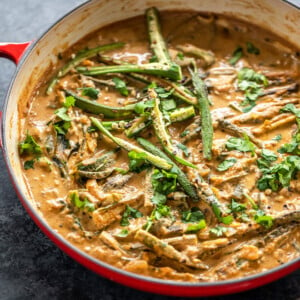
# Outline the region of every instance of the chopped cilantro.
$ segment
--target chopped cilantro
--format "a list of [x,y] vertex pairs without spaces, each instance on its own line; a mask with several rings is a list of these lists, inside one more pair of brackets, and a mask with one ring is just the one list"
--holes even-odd
[[246,44],[247,48],[247,52],[251,54],[259,55],[260,54],[260,50],[256,47],[250,42],[247,42]]
[[272,162],[276,161],[278,157],[277,156],[274,152],[267,149],[262,149],[261,156],[261,158],[257,160],[257,163],[260,169],[266,168],[270,167],[271,163]]
[[229,58],[229,62],[231,65],[235,65],[238,61],[243,55],[243,48],[239,46],[238,46],[233,53],[230,59]]
[[163,98],[167,98],[171,96],[173,94],[174,90],[175,89],[172,89],[169,91],[161,87],[155,87],[154,89],[158,96],[158,97]]
[[112,80],[114,83],[117,90],[118,90],[120,94],[124,96],[128,96],[129,93],[125,81],[124,81],[117,77],[114,77]]
[[138,218],[143,216],[143,214],[139,211],[138,210],[133,208],[128,205],[126,205],[126,208],[122,216],[120,223],[121,226],[128,226],[130,224],[129,220],[133,218]]
[[154,106],[154,101],[152,100],[147,100],[149,101],[139,102],[135,105],[134,109],[137,114],[143,115],[147,113],[147,109],[149,108],[153,108]]
[[206,227],[206,223],[204,219],[202,219],[196,224],[191,224],[187,226],[189,227],[187,227],[185,232],[188,233],[195,233],[202,229],[204,229]]
[[183,131],[180,135],[180,137],[183,137],[187,136],[190,132],[190,131],[186,129],[186,130]]
[[128,153],[129,161],[129,170],[133,172],[139,173],[144,170],[148,168],[150,165],[146,159],[146,154],[142,152],[143,153],[134,152],[136,151],[131,151]]
[[24,162],[24,169],[26,170],[30,169],[34,169],[34,165],[35,161],[33,158],[32,160],[28,160]]
[[121,237],[122,238],[127,237],[129,233],[128,229],[123,229],[117,234],[116,235],[117,237]]
[[98,98],[99,92],[101,92],[97,89],[90,87],[86,87],[82,88],[78,88],[82,91],[82,95],[85,96],[87,96],[91,98],[92,99],[97,100]]
[[237,202],[233,199],[232,199],[230,204],[228,205],[228,209],[229,208],[231,212],[236,213],[242,212],[246,210],[246,206],[243,204]]
[[53,126],[57,133],[57,134],[64,135],[66,134],[71,125],[71,122],[67,121],[61,121],[54,123]]
[[238,88],[243,91],[245,92],[245,98],[243,102],[240,104],[243,106],[248,106],[242,110],[244,111],[242,112],[247,112],[251,110],[256,104],[255,100],[256,101],[258,97],[262,95],[262,86],[266,86],[268,85],[268,81],[266,77],[262,74],[256,72],[252,69],[248,68],[243,68],[239,71],[238,76]]
[[169,99],[167,100],[163,100],[161,103],[161,107],[163,111],[170,111],[176,109],[176,103],[173,99]]
[[225,232],[226,233],[228,230],[228,228],[223,226],[217,226],[215,227],[210,229],[210,232],[218,237],[223,236]]
[[184,54],[182,52],[178,52],[177,54],[177,58],[181,60],[184,60]]
[[87,198],[84,198],[83,202],[79,197],[77,190],[76,192],[71,193],[70,198],[71,196],[71,203],[76,207],[80,209],[85,209],[90,212],[94,211],[95,209],[95,207],[93,203],[89,202]]
[[221,211],[218,205],[216,204],[212,204],[212,209],[218,220],[224,224],[226,224],[227,225],[232,223],[233,221],[233,217],[231,215],[225,216],[225,217],[221,215]]
[[24,154],[33,154],[37,156],[41,154],[42,152],[41,148],[37,143],[33,137],[27,132],[25,140],[19,144],[19,150],[21,155]]
[[255,153],[255,148],[254,144],[250,141],[248,136],[246,135],[245,134],[243,138],[232,137],[227,140],[226,144],[225,144],[227,149],[231,151],[232,150],[237,150],[241,152],[251,152],[253,156]]
[[237,159],[233,158],[230,158],[223,161],[223,162],[218,165],[217,170],[221,172],[224,171],[228,170],[231,167],[237,162]]
[[68,115],[67,112],[68,109],[66,107],[62,107],[58,109],[55,112],[55,113],[58,117],[64,121],[69,122],[72,120]]
[[273,191],[277,191],[279,189],[283,187],[288,187],[291,180],[295,178],[299,170],[300,172],[300,156],[288,156],[283,160],[279,163],[274,165],[269,168],[262,169],[262,173],[263,173],[262,177],[258,180],[257,187],[261,190],[265,190],[269,188]]
[[272,140],[277,141],[281,141],[282,139],[282,135],[280,134],[276,135]]
[[273,220],[272,216],[269,216],[265,214],[262,210],[259,209],[258,208],[254,217],[255,222],[267,228],[271,228],[273,224]]
[[75,98],[73,96],[69,96],[65,98],[65,102],[63,104],[64,107],[68,108],[75,105]]
[[203,219],[204,219],[204,215],[201,210],[197,207],[192,207],[191,210],[185,211],[182,212],[182,221],[185,223],[196,223]]
[[155,169],[151,177],[152,186],[154,190],[155,191],[160,193],[164,195],[168,195],[170,193],[175,191],[176,190],[177,182],[177,174],[165,171],[166,170],[161,170]]
[[158,204],[152,212],[150,218],[153,220],[158,220],[163,217],[170,216],[170,207],[166,205]]

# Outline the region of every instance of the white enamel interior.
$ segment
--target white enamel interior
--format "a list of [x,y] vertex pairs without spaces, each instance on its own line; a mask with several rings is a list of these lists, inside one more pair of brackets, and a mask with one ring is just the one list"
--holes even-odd
[[95,0],[87,3],[76,10],[59,22],[38,41],[24,61],[19,69],[11,88],[5,113],[6,121],[4,125],[4,136],[8,159],[13,169],[17,184],[25,195],[29,198],[19,161],[17,149],[18,141],[18,126],[19,116],[16,109],[20,98],[28,97],[32,92],[34,87],[41,77],[51,62],[55,63],[58,53],[62,52],[89,33],[105,25],[144,13],[146,8],[152,6],[156,6],[161,10],[190,10],[220,13],[230,15],[256,24],[276,33],[280,36],[293,43],[300,48],[300,10],[280,0],[193,0],[171,0],[167,1],[159,0],[104,0],[96,1]]

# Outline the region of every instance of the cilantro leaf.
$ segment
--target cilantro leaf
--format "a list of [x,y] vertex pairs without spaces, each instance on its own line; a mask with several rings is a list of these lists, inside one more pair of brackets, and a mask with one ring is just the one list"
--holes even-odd
[[241,152],[251,152],[253,156],[255,153],[255,148],[254,144],[250,141],[248,136],[246,135],[245,134],[243,138],[240,138],[232,137],[227,140],[226,144],[225,144],[227,149],[231,151],[232,150],[237,150]]
[[38,156],[39,155],[42,153],[41,147],[40,147],[32,136],[27,132],[25,140],[19,144],[19,150],[21,155],[24,154],[33,154]]
[[158,204],[154,210],[152,211],[150,219],[151,217],[152,221],[154,219],[158,220],[163,217],[170,216],[170,207],[166,205]]
[[118,237],[119,237],[123,238],[128,236],[129,232],[127,229],[123,229],[117,234],[115,235]]
[[256,47],[250,42],[247,42],[246,44],[247,48],[247,52],[251,54],[259,55],[260,54],[260,50]]
[[138,102],[134,107],[134,109],[137,114],[144,115],[146,112],[148,108],[153,108],[154,106],[154,100],[147,100],[149,101],[142,102]]
[[67,111],[68,109],[66,107],[62,107],[58,109],[57,109],[54,113],[61,119],[64,121],[69,122],[73,120],[68,116]]
[[155,92],[157,93],[158,97],[163,98],[167,98],[171,96],[173,94],[174,90],[175,89],[167,90],[162,87],[154,87]]
[[100,91],[97,89],[90,87],[86,87],[82,88],[78,88],[82,91],[82,95],[85,96],[87,96],[91,98],[92,99],[97,100],[98,98],[98,96]]
[[271,228],[273,225],[273,220],[272,216],[269,216],[265,214],[262,210],[258,209],[254,217],[255,222],[267,228]]
[[206,221],[203,219],[202,219],[196,224],[191,224],[187,227],[185,232],[188,233],[195,233],[202,229],[204,229],[206,226]]
[[144,153],[139,153],[135,151],[131,151],[128,153],[129,161],[129,170],[133,172],[139,173],[151,166],[150,165],[147,160],[146,157],[148,156]]
[[63,104],[64,107],[68,108],[75,105],[75,98],[73,96],[69,96],[65,98],[65,102]]
[[212,209],[218,220],[223,223],[227,225],[232,223],[233,221],[233,217],[231,215],[225,216],[225,217],[221,215],[221,211],[218,205],[216,204],[212,204]]
[[34,169],[34,165],[35,161],[33,158],[32,160],[28,160],[24,162],[24,169],[26,170],[30,169]]
[[223,236],[225,232],[226,233],[228,230],[228,228],[223,226],[217,226],[215,227],[210,229],[210,232],[218,237]]
[[117,90],[118,90],[120,94],[124,96],[128,96],[129,93],[125,81],[124,81],[117,77],[114,77],[112,80],[114,83]]
[[158,205],[162,205],[166,203],[167,199],[168,198],[164,195],[158,192],[155,192],[151,200],[152,203]]
[[272,140],[277,141],[281,141],[282,139],[282,135],[280,134],[276,135]]
[[165,171],[166,170],[161,170],[155,169],[151,177],[151,181],[154,191],[158,192],[164,195],[168,195],[170,193],[175,191],[176,190],[177,182],[177,174]]
[[184,60],[184,54],[182,52],[178,52],[177,54],[177,58],[181,60]]
[[238,61],[243,55],[243,48],[240,46],[238,46],[233,53],[231,59],[230,57],[229,62],[231,65],[235,65]]
[[129,220],[133,218],[138,218],[143,216],[143,214],[139,211],[138,210],[133,208],[128,205],[126,205],[126,208],[122,216],[120,223],[121,226],[128,226],[130,224]]
[[61,121],[54,123],[53,126],[57,133],[57,134],[64,135],[66,134],[71,125],[71,122],[64,121]]
[[243,204],[237,202],[233,199],[232,199],[230,204],[228,205],[228,209],[229,208],[231,212],[235,213],[244,212],[246,210],[246,206]]
[[201,210],[197,207],[192,207],[191,210],[185,211],[182,212],[182,221],[185,223],[194,223],[198,222],[203,219],[204,219],[204,215]]
[[217,170],[221,172],[221,171],[225,171],[227,170],[234,165],[237,161],[238,160],[234,158],[230,158],[223,161],[223,162],[218,165]]
[[250,105],[244,109],[243,108],[243,112],[245,112],[250,111],[256,104],[255,100],[256,101],[258,97],[262,95],[262,86],[266,86],[268,85],[268,81],[266,77],[262,74],[256,72],[252,69],[248,68],[243,68],[239,71],[238,76],[238,87],[240,90],[245,92],[245,98],[241,105],[244,106]]
[[276,161],[278,157],[274,152],[267,149],[262,149],[261,156],[261,158],[257,160],[257,163],[260,169],[267,168],[272,164],[270,163]]
[[294,114],[297,118],[300,118],[300,109],[297,109],[294,104],[290,103],[288,104],[287,104],[279,111],[282,112],[290,112]]
[[172,99],[167,99],[169,100],[165,100],[161,101],[161,107],[163,111],[170,111],[176,109],[176,102]]
[[277,191],[279,189],[283,187],[287,187],[290,185],[290,181],[295,178],[298,171],[300,171],[300,156],[288,156],[283,160],[280,163],[276,164],[269,168],[262,169],[263,174],[258,181],[257,186],[259,190],[264,190],[269,188],[273,191]]
[[90,212],[94,211],[95,209],[95,207],[93,203],[89,202],[87,198],[86,198],[82,201],[79,197],[78,193],[76,192],[74,192],[70,194],[71,199],[71,203],[76,207],[80,209],[85,209]]

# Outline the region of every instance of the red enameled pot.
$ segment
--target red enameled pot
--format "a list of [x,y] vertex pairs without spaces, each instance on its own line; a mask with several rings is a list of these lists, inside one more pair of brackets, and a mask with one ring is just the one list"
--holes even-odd
[[88,268],[109,279],[134,288],[154,293],[178,296],[211,296],[239,292],[266,284],[299,269],[300,265],[300,258],[296,259],[271,270],[240,279],[205,283],[190,283],[170,281],[164,281],[130,273],[116,268],[100,261],[79,250],[50,228],[37,209],[29,194],[22,174],[22,170],[18,155],[18,132],[17,127],[20,117],[17,108],[19,99],[25,99],[29,97],[40,78],[50,65],[56,63],[58,53],[63,52],[73,44],[91,32],[108,24],[142,14],[147,7],[155,6],[162,10],[189,10],[219,13],[239,18],[255,24],[277,34],[286,40],[294,44],[300,49],[300,10],[285,1],[277,0],[177,0],[168,1],[158,0],[100,0],[87,2],[69,13],[54,25],[43,35],[33,43],[29,42],[21,44],[0,44],[0,55],[12,60],[18,65],[7,95],[2,116],[2,139],[0,143],[9,172],[16,191],[23,205],[32,218],[47,236],[59,247],[74,259]]

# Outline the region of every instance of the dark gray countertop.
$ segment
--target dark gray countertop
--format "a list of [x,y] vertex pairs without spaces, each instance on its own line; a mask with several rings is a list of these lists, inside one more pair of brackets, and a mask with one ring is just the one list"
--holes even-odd
[[[160,300],[171,299],[171,297],[160,296],[141,292],[122,286],[100,277],[75,262],[61,251],[40,231],[27,214],[17,198],[7,173],[2,156],[0,155],[0,300],[23,299],[102,299],[106,300],[121,299],[147,299]],[[56,0],[29,0],[25,1],[13,0],[0,0],[0,42],[19,42],[31,40],[36,38],[55,21],[71,9],[85,1],[79,0],[70,0],[66,1]],[[260,288],[240,294],[215,298],[226,300],[249,299],[254,300],[300,299],[300,270],[282,279]],[[5,94],[14,71],[15,67],[12,62],[0,59],[0,102],[2,107]]]

